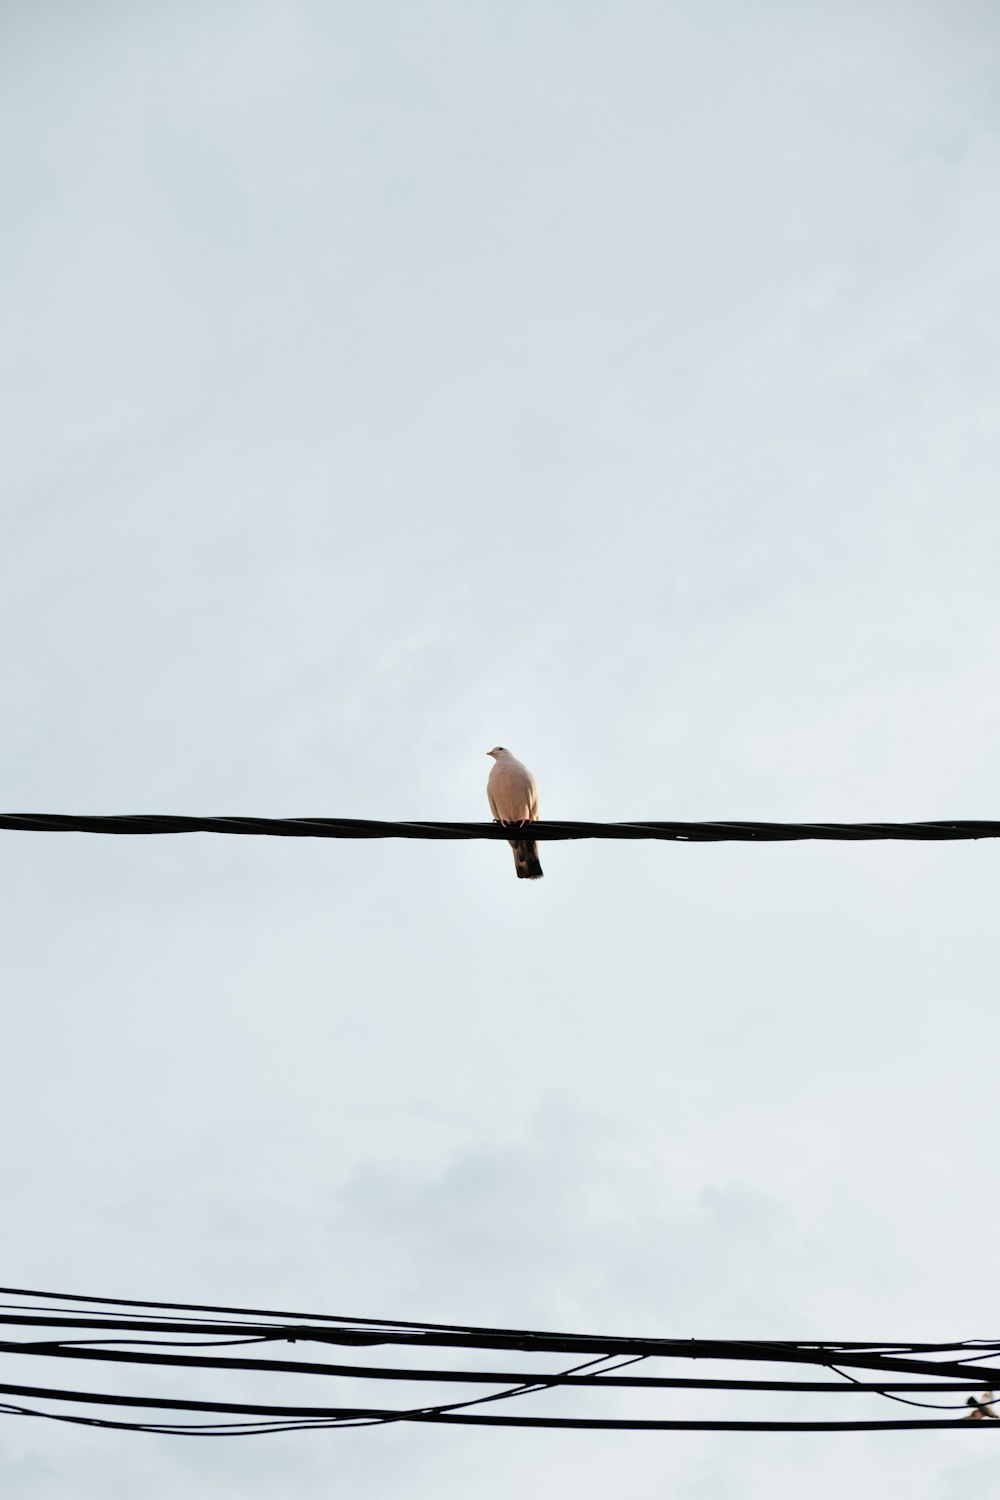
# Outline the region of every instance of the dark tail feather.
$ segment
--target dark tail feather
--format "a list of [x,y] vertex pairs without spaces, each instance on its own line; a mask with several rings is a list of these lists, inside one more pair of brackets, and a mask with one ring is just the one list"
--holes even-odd
[[512,842],[517,878],[534,879],[541,878],[543,874],[535,842]]

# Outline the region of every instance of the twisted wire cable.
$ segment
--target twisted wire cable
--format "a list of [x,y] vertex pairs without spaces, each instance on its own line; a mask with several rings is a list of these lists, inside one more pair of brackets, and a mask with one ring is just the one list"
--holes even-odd
[[[287,818],[225,816],[21,814],[0,814],[0,830],[128,835],[157,835],[191,833],[338,839],[481,840],[505,841],[511,837],[511,826],[483,822],[389,821],[317,817]],[[806,823],[735,821],[649,821],[623,822],[541,821],[517,826],[518,837],[534,841],[613,840],[648,840],[674,842],[737,842],[756,843],[802,841],[958,841],[1000,838],[1000,820],[946,820],[923,822],[854,822]]]

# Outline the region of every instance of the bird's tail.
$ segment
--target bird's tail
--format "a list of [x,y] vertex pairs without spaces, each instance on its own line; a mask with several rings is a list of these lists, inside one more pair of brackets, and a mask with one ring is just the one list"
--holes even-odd
[[538,854],[537,844],[533,842],[520,841],[511,843],[517,875],[519,879],[535,879],[543,877],[543,873]]

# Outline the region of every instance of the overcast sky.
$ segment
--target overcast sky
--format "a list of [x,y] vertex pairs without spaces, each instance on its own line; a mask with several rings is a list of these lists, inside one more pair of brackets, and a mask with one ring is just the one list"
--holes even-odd
[[[811,3],[207,0],[173,5],[7,0],[0,18],[2,510],[0,802],[11,811],[485,818],[486,749],[508,744],[538,775],[544,814],[557,818],[925,819],[999,816],[1000,21],[989,0]],[[545,881],[519,884],[504,846],[24,835],[0,834],[5,1132],[3,1282],[109,1295],[662,1336],[902,1339],[995,1337],[999,845],[545,846]],[[494,1500],[523,1495],[743,1500],[905,1493],[914,1500],[995,1496],[1000,1452],[967,1434],[631,1435],[398,1429],[195,1443],[5,1419],[0,1427],[0,1474],[11,1497],[366,1496]],[[899,1410],[846,1396],[836,1414],[881,1417]],[[59,1378],[107,1390],[110,1377],[60,1364]],[[19,1360],[0,1379],[45,1379]]]

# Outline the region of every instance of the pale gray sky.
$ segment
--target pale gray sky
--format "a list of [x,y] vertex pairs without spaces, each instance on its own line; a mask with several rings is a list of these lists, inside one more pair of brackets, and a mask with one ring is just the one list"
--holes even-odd
[[[0,18],[2,506],[0,799],[8,810],[485,818],[486,749],[507,743],[534,768],[549,817],[901,819],[998,816],[1000,28],[992,3],[480,3],[7,3]],[[311,1308],[363,1315],[686,1336],[884,1338],[996,1336],[987,1248],[995,1239],[998,847],[549,845],[542,884],[519,884],[502,846],[0,836],[6,1043],[3,1282],[127,1296]],[[6,1420],[0,1426],[3,1492],[20,1497],[363,1496],[499,1500],[524,1493],[746,1500],[895,1493],[969,1500],[995,1495],[1000,1452],[962,1435],[644,1436],[388,1430],[199,1444]]]

